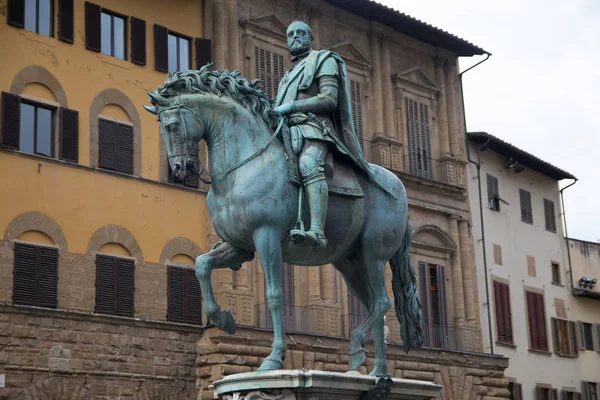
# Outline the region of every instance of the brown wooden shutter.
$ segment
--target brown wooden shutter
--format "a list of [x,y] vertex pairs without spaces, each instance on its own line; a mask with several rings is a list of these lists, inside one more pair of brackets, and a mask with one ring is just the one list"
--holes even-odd
[[20,145],[20,97],[10,93],[2,92],[2,146],[8,148],[18,150]]
[[155,69],[164,72],[168,72],[168,28],[155,24],[154,26],[155,56]]
[[269,98],[274,98],[276,97],[279,84],[285,72],[284,69],[284,56],[261,48],[257,48],[257,62],[258,78],[261,82],[263,89]]
[[100,167],[112,170],[117,170],[117,123],[100,118],[98,123],[99,127],[99,163]]
[[19,243],[14,243],[14,260],[13,283],[13,304],[36,306],[37,257],[37,248],[36,246]]
[[96,299],[95,312],[104,314],[115,315],[116,313],[116,305],[117,301],[116,296],[117,274],[117,261],[115,257],[100,255],[96,255]]
[[184,273],[185,285],[186,289],[185,304],[186,317],[185,322],[189,324],[200,325],[202,324],[201,313],[201,294],[199,282],[195,274],[195,270],[191,268],[185,268]]
[[117,133],[116,131],[117,157],[117,171],[133,175],[133,157],[134,159],[133,128],[131,125],[121,124],[116,124]]
[[571,348],[571,354],[575,356],[577,356],[579,352],[579,350],[577,342],[577,334],[576,323],[573,321],[569,321],[569,340]]
[[70,43],[74,43],[74,0],[59,0],[58,13],[58,20],[59,24],[58,29],[58,36],[60,40],[66,42]]
[[426,325],[425,329],[428,330],[431,324],[429,313],[429,294],[428,275],[427,264],[423,262],[419,262],[418,266],[419,270],[419,280],[420,298],[422,309],[423,318]]
[[195,39],[196,63],[196,69],[198,70],[205,65],[210,62],[212,62],[212,41],[208,39],[200,38]]
[[352,114],[353,122],[355,131],[360,145],[364,152],[364,135],[363,126],[362,103],[362,93],[361,84],[353,80],[350,80],[350,91]]
[[535,300],[536,312],[538,320],[538,325],[539,339],[540,349],[545,351],[548,350],[547,337],[545,319],[545,313],[543,301],[543,295],[535,293]]
[[496,311],[496,319],[497,329],[498,341],[503,341],[503,342],[507,341],[506,336],[506,330],[504,324],[505,319],[504,316],[504,310],[502,304],[503,303],[502,298],[502,288],[500,282],[494,281],[494,296]]
[[136,64],[141,65],[146,65],[146,24],[145,20],[139,19],[131,16],[131,61]]
[[117,315],[121,316],[130,317],[134,317],[134,293],[135,289],[134,276],[134,260],[118,258],[117,261]]
[[168,292],[167,296],[168,298],[167,321],[182,323],[185,321],[184,310],[184,273],[183,268],[178,267],[168,266],[167,272],[168,276]]
[[86,48],[93,51],[100,52],[101,50],[101,8],[99,5],[87,2],[85,4],[85,21],[86,25],[85,29],[86,37]]
[[38,275],[38,307],[57,308],[57,293],[58,271],[58,250],[55,248],[39,247],[38,250],[39,254]]
[[8,24],[21,28],[24,28],[25,12],[25,0],[8,0],[7,7],[7,20]]
[[558,397],[558,390],[556,389],[552,389],[552,400],[559,400]]
[[596,324],[594,327],[596,332],[596,351],[599,352],[600,352],[600,324]]
[[60,159],[77,163],[78,161],[78,127],[79,129],[78,120],[78,111],[64,108],[60,108],[60,148],[59,155]]
[[530,348],[535,349],[539,349],[539,343],[537,322],[536,313],[535,302],[535,298],[534,293],[530,292],[526,292],[527,307],[528,317],[530,336]]
[[551,324],[554,352],[557,354],[561,354],[560,339],[560,329],[558,320],[555,318],[551,318]]
[[448,322],[446,306],[447,302],[446,300],[445,285],[445,271],[443,266],[437,264],[436,268],[437,292],[440,315],[440,325],[439,329],[440,335],[440,339],[442,348],[447,348],[448,344],[449,337],[448,332]]

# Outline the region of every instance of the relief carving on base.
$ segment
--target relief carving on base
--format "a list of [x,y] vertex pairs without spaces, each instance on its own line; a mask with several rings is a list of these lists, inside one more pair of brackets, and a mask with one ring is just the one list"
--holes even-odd
[[261,390],[246,392],[236,392],[225,394],[220,398],[223,400],[296,400],[296,396],[291,390],[285,389],[273,389],[271,390]]

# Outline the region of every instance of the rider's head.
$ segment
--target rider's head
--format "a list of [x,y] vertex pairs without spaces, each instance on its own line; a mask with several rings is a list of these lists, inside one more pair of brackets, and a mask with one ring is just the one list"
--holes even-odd
[[287,42],[289,51],[292,56],[298,55],[306,52],[311,50],[313,41],[313,33],[310,27],[305,23],[297,20],[292,22],[289,26],[287,30]]

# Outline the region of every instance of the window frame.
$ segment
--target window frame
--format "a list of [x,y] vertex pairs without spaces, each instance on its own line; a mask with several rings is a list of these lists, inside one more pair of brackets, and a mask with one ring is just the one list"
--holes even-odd
[[[128,31],[127,27],[129,18],[129,16],[115,12],[105,8],[101,7],[100,14],[100,53],[109,56],[116,58],[121,60],[128,61],[127,53],[128,53],[127,41],[128,37]],[[123,58],[118,57],[114,55],[115,43],[114,18],[119,18],[123,20]],[[102,32],[102,16],[104,13],[110,17],[110,40],[111,54],[104,53],[102,50],[103,37]]]
[[494,211],[499,212],[501,211],[500,207],[499,184],[498,178],[486,172],[486,179],[488,195],[488,208]]
[[[202,300],[201,289],[198,281],[195,276],[195,272],[193,266],[187,265],[187,266],[175,263],[169,263],[167,266],[167,311],[166,320],[170,322],[187,324],[197,326],[202,326]],[[169,311],[172,311],[172,301],[174,300],[172,296],[170,280],[172,274],[171,270],[181,270],[183,281],[183,287],[180,289],[184,290],[182,308],[183,321],[175,320]],[[199,304],[198,303],[199,311],[199,320],[195,322],[190,321],[189,310],[189,305],[192,300],[189,295],[190,290],[189,285],[189,278],[194,280],[198,284]]]
[[[56,115],[59,107],[54,106],[33,100],[21,96],[19,108],[24,104],[34,107],[34,115],[33,138],[33,152],[31,153],[21,150],[19,144],[19,151],[25,154],[29,154],[56,159],[55,153]],[[37,129],[38,123],[37,108],[41,108],[50,111],[51,115],[50,132],[50,142],[51,148],[49,157],[48,155],[37,152]],[[21,123],[19,126],[19,139],[21,143],[21,137],[23,126]]]
[[[591,351],[595,351],[594,344],[594,334],[593,330],[594,328],[594,324],[587,322],[581,321],[580,324],[581,336],[582,342],[582,346],[581,346],[583,350]],[[589,327],[589,337],[587,332]]]
[[[12,271],[13,275],[13,283],[11,300],[13,304],[18,305],[39,307],[53,309],[58,308],[58,271],[60,254],[59,247],[55,246],[16,240],[13,244],[13,267]],[[16,283],[18,274],[15,270],[18,257],[17,258],[16,249],[20,246],[34,248],[36,253],[35,269],[35,273],[32,290],[34,294],[34,304],[27,304],[17,301],[16,297],[17,293],[16,288],[20,285]],[[56,252],[55,279],[54,305],[52,306],[40,304],[40,270],[41,266],[40,257],[40,249],[50,250]],[[32,282],[28,282],[29,286]]]
[[551,283],[556,285],[560,285],[562,286],[560,270],[560,264],[552,261],[551,264],[551,269],[552,281]]
[[[561,357],[577,357],[578,355],[577,336],[575,322],[562,318],[551,317],[551,323],[554,348],[554,352]],[[564,353],[564,347],[568,347],[568,351]],[[563,336],[566,330],[566,338]]]
[[30,30],[26,28],[27,11],[26,4],[27,0],[23,0],[23,6],[24,10],[23,11],[24,14],[23,27],[24,30],[38,34],[44,36],[54,38],[54,30],[55,26],[54,21],[54,13],[55,7],[54,0],[49,0],[50,4],[50,10],[49,14],[50,19],[49,24],[49,30],[50,34],[47,36],[39,32],[40,12],[39,14],[40,6],[40,0],[33,0],[35,3],[35,12],[36,16],[35,21],[35,30]]
[[[167,73],[173,73],[177,71],[182,71],[179,64],[180,62],[180,44],[179,42],[182,38],[188,42],[188,70],[192,68],[192,44],[193,38],[189,36],[167,29]],[[169,40],[169,36],[174,36],[177,40],[177,50],[176,48],[177,56],[177,64],[178,68],[174,71],[169,71],[169,44],[168,46]]]
[[[433,117],[433,108],[431,103],[415,96],[405,96],[405,114],[408,143],[410,174],[429,180],[435,180],[432,137],[434,130]],[[411,118],[411,102],[413,102],[414,116],[416,118]]]
[[[135,282],[136,262],[135,258],[113,254],[97,253],[95,259],[95,272],[96,276],[95,281],[95,299],[94,314],[103,315],[109,315],[127,318],[135,318],[135,289],[136,287]],[[115,261],[115,272],[114,293],[113,292],[114,299],[114,312],[98,311],[98,301],[99,293],[98,284],[99,280],[98,267],[98,260],[102,257]],[[120,284],[119,283],[119,260],[124,260],[132,262],[132,282],[131,293],[132,301],[130,314],[124,315],[118,311],[120,307],[126,304],[120,303],[126,300],[119,301]]]
[[554,201],[545,198],[543,199],[544,203],[545,227],[546,230],[553,233],[557,233],[556,216],[556,210]]
[[[549,349],[545,303],[544,294],[536,291],[525,289],[525,295],[528,329],[529,349],[530,351],[548,353]],[[533,297],[534,307],[533,311],[530,307],[529,297],[530,293]],[[541,309],[538,310],[538,295],[541,297]],[[536,324],[537,331],[533,332],[534,328],[531,323],[532,318]],[[544,333],[543,342],[545,343],[545,347],[542,346],[541,333]],[[534,344],[534,332],[537,338]],[[542,315],[538,315],[538,311],[542,311]]]

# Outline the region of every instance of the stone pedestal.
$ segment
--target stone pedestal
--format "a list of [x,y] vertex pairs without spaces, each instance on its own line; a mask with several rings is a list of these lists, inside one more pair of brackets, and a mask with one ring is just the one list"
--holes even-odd
[[217,381],[211,387],[214,391],[214,398],[220,400],[371,400],[401,400],[405,399],[416,400],[436,398],[441,390],[442,386],[423,381],[393,378],[378,378],[357,373],[342,373],[308,370],[285,370],[234,374]]

